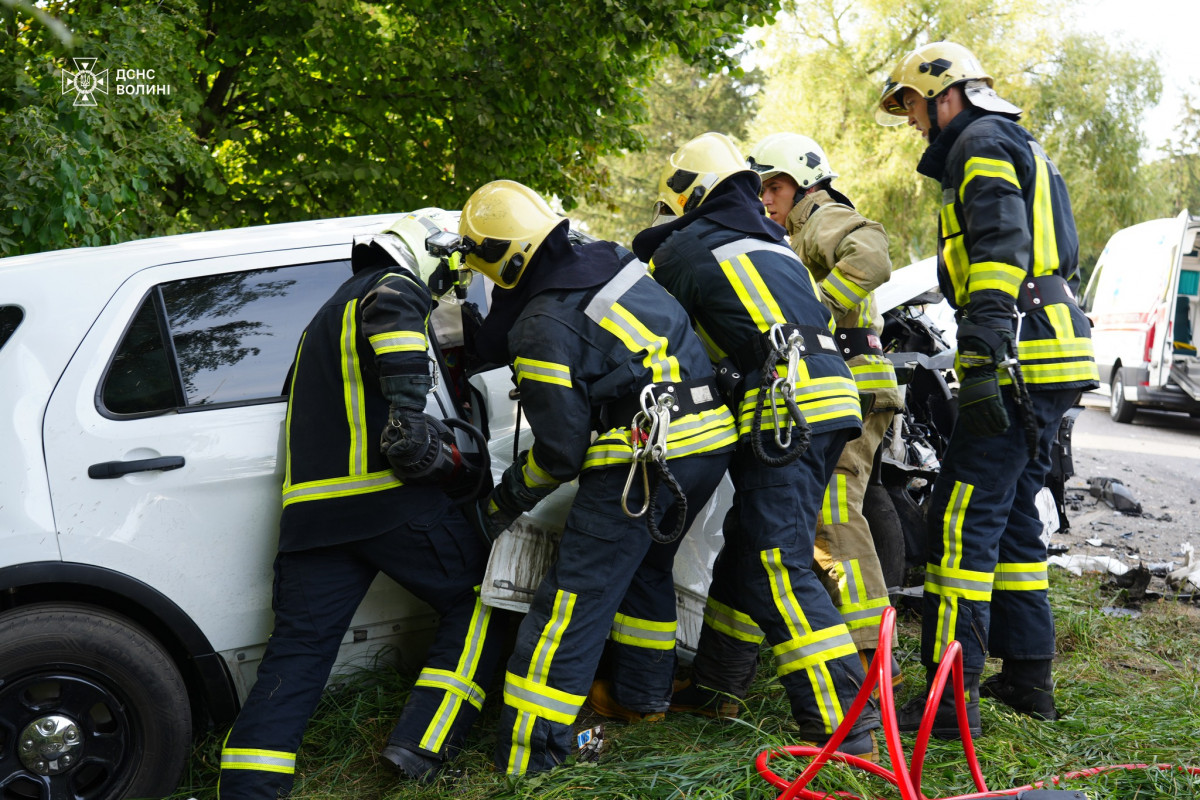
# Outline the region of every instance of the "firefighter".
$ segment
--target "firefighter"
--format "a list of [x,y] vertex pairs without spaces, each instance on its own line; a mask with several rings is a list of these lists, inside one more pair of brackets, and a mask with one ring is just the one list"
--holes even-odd
[[635,719],[661,717],[669,702],[675,663],[676,605],[671,566],[680,538],[723,477],[736,439],[733,416],[720,399],[708,359],[683,310],[629,252],[609,242],[572,243],[567,220],[556,216],[541,197],[520,183],[500,179],[478,189],[464,205],[460,229],[468,249],[466,264],[495,281],[489,314],[479,334],[485,360],[509,362],[535,442],[506,471],[486,503],[486,527],[496,535],[561,484],[578,477],[578,491],[566,521],[556,561],[538,587],[508,663],[496,754],[496,767],[511,775],[534,773],[556,766],[577,749],[571,725],[589,693],[606,638],[612,637],[613,681],[594,687],[592,703],[602,713]]
[[865,410],[862,435],[845,446],[826,491],[816,530],[816,553],[820,576],[850,631],[866,667],[874,655],[883,609],[889,605],[888,588],[862,507],[876,452],[902,400],[894,368],[882,351],[879,335],[883,324],[873,292],[891,277],[887,234],[881,225],[862,216],[847,197],[830,185],[836,175],[822,149],[812,138],[792,133],[779,133],[766,138],[751,150],[748,161],[763,181],[762,199],[771,219],[787,228],[791,246],[818,283],[821,301],[834,317],[836,343],[849,367]]
[[447,447],[434,420],[424,415],[436,362],[431,358],[427,319],[436,302],[427,284],[441,270],[438,282],[446,288],[446,265],[425,254],[425,233],[454,227],[454,218],[435,208],[405,216],[385,233],[354,244],[351,276],[320,309],[303,332],[292,368],[286,420],[286,465],[273,594],[275,626],[250,693],[222,748],[218,793],[222,800],[283,797],[292,788],[297,752],[354,612],[381,570],[435,610],[441,617],[425,664],[380,758],[400,776],[428,782],[457,751],[482,704],[498,660],[500,644],[490,609],[479,602],[478,592],[488,556],[487,546],[443,489],[465,477],[459,470],[440,470]]
[[[831,317],[809,272],[784,241],[784,229],[764,215],[759,193],[761,182],[732,141],[719,133],[705,133],[682,145],[662,172],[654,225],[634,238],[634,254],[649,261],[651,273],[686,309],[706,345],[738,416],[739,444],[730,469],[736,496],[725,522],[725,544],[715,563],[688,703],[697,708],[721,703],[717,687],[740,699],[745,693],[762,638],[772,646],[778,673],[803,738],[823,744],[842,721],[865,677],[851,633],[813,570],[814,532],[824,493],[845,443],[860,434],[861,416],[857,389],[832,333]],[[878,710],[869,705],[839,749],[857,756],[875,751],[872,729],[878,727]]]
[[[951,639],[962,645],[970,730],[979,735],[978,696],[990,696],[1035,719],[1056,719],[1051,666],[1055,651],[1054,623],[1048,598],[1047,557],[1035,500],[1050,467],[1051,449],[1063,415],[1081,392],[1098,386],[1088,322],[1074,299],[1078,283],[1078,242],[1066,184],[1038,142],[1017,123],[1022,110],[997,95],[992,80],[969,49],[951,42],[935,42],[901,57],[885,82],[875,118],[883,124],[914,126],[928,142],[916,171],[939,182],[944,202],[939,213],[938,277],[942,292],[957,310],[958,417],[930,500],[921,657],[930,680]],[[933,734],[946,738],[959,738],[950,691],[939,706]],[[901,709],[901,730],[916,730],[924,700],[919,698]],[[988,649],[1003,661],[1002,673],[979,686]]]

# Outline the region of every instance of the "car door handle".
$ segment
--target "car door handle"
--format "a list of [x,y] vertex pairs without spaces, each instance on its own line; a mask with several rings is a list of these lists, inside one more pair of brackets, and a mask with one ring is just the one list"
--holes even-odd
[[89,466],[88,471],[89,478],[98,479],[108,479],[120,477],[130,473],[159,470],[166,471],[181,468],[186,464],[183,456],[165,456],[163,457],[125,461],[113,461],[100,463]]

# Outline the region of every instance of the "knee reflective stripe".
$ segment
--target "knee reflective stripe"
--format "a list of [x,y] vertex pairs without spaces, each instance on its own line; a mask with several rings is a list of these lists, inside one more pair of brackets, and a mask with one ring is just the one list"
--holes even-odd
[[248,770],[284,774],[294,774],[296,754],[287,752],[260,749],[240,748],[223,748],[220,757],[221,761],[220,766],[221,770]]
[[577,595],[560,590],[556,593],[550,615],[541,632],[530,661],[527,677],[523,678],[507,671],[503,695],[504,703],[517,711],[511,735],[511,744],[507,766],[508,775],[522,775],[527,770],[534,726],[539,716],[568,726],[573,722],[586,697],[568,694],[554,689],[548,685],[549,672],[563,635],[571,620]]
[[761,643],[765,637],[764,633],[755,623],[751,617],[709,597],[706,602],[704,614],[704,624],[717,631],[740,641],[757,644]]
[[415,685],[442,690],[446,693],[420,740],[420,747],[435,753],[441,751],[459,713],[464,700],[470,703],[477,709],[481,709],[486,690],[474,681],[490,621],[491,609],[476,599],[462,650],[454,671],[431,668],[423,669]]
[[443,690],[469,702],[477,708],[481,708],[485,696],[485,692],[482,687],[472,681],[464,679],[451,671],[429,668],[424,668],[414,685]]
[[586,695],[575,695],[555,689],[545,684],[535,682],[509,672],[505,675],[504,702],[520,711],[524,711],[560,724],[569,725],[573,723],[582,705],[586,699]]
[[827,486],[825,491],[820,518],[823,525],[845,524],[849,519],[849,512],[846,487],[846,476],[841,473],[835,473],[833,478]]
[[775,656],[778,676],[783,676],[803,669],[808,676],[818,709],[826,732],[832,732],[842,720],[843,712],[833,679],[828,668],[828,662],[841,657],[857,655],[857,648],[844,624],[787,641],[773,647],[772,651]]
[[615,642],[622,644],[654,650],[672,650],[675,646],[677,624],[676,620],[666,621],[656,621],[641,619],[619,613],[615,616],[610,638]]
[[996,569],[993,587],[993,591],[1028,591],[1045,590],[1049,589],[1048,576],[1048,566],[1046,562],[1033,562],[1031,563],[998,563]]
[[953,597],[984,602],[990,602],[993,586],[993,574],[989,573],[945,567],[931,564],[927,564],[924,588],[926,592],[944,597]]

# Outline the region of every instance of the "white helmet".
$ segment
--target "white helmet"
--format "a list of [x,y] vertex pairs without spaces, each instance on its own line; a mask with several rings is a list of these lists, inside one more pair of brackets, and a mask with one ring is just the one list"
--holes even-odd
[[457,263],[450,263],[447,259],[430,254],[426,248],[425,242],[430,235],[444,231],[456,232],[458,228],[458,213],[437,208],[424,208],[405,215],[384,229],[379,243],[383,246],[398,239],[402,246],[396,248],[401,258],[400,264],[410,269],[428,286],[435,297],[440,298],[460,283],[465,286],[470,280],[470,271],[460,270]]
[[764,182],[783,173],[792,178],[801,189],[807,189],[822,181],[835,179],[837,175],[832,169],[822,148],[812,138],[794,133],[777,133],[763,139],[750,152],[747,161]]

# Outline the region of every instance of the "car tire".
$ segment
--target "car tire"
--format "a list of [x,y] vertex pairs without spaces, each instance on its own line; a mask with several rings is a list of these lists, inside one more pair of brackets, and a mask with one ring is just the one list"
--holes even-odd
[[866,489],[863,506],[863,513],[868,523],[882,570],[886,585],[889,589],[901,586],[905,570],[905,539],[900,519],[892,500],[885,487],[877,484],[869,484]]
[[1114,422],[1126,424],[1131,423],[1136,415],[1136,406],[1125,400],[1124,395],[1124,384],[1119,367],[1114,373],[1110,382],[1111,392],[1109,413]]
[[128,619],[102,609],[81,604],[49,603],[20,607],[0,614],[0,798],[71,798],[75,800],[116,800],[127,797],[161,797],[174,791],[191,750],[191,712],[186,685],[170,656],[148,633]]

